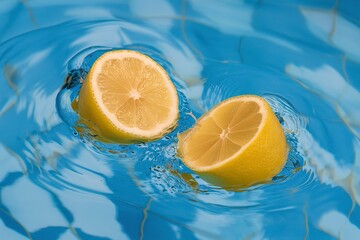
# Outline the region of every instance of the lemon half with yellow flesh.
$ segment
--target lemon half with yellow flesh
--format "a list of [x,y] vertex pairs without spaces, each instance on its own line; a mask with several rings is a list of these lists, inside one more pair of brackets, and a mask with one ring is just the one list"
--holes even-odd
[[251,95],[232,97],[224,101],[214,107],[199,119],[193,128],[179,135],[178,150],[178,154],[185,164],[207,181],[217,185],[229,187],[246,187],[258,183],[269,181],[282,170],[287,158],[288,150],[284,132],[276,116],[266,101],[262,97]]
[[178,97],[176,89],[169,77],[165,69],[151,58],[139,52],[128,50],[113,50],[105,53],[96,60],[89,72],[80,90],[79,97],[78,112],[81,118],[98,137],[103,141],[108,142],[129,143],[143,141],[149,141],[157,139],[169,132],[175,127],[179,116],[178,107]]

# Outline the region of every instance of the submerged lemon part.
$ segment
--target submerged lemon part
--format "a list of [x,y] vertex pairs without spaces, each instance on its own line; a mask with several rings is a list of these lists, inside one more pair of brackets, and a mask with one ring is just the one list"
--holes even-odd
[[129,143],[139,141],[149,141],[159,138],[168,132],[176,125],[179,114],[178,111],[178,97],[176,89],[163,67],[149,57],[136,51],[124,50],[114,50],[104,54],[95,61],[84,82],[79,94],[78,112],[81,118],[88,126],[101,140],[110,142]]
[[246,187],[254,184],[271,180],[277,174],[282,170],[287,158],[287,146],[284,132],[277,118],[268,104],[263,98],[256,96],[248,95],[231,98],[220,103],[199,119],[195,126],[191,129],[179,135],[178,152],[184,163],[191,169],[196,172],[207,181],[217,185],[229,187]]

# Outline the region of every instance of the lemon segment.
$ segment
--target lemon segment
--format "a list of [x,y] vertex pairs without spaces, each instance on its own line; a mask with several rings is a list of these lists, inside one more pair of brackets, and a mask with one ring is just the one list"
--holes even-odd
[[179,116],[178,107],[178,95],[175,87],[164,68],[152,59],[144,54],[135,51],[125,50],[115,50],[106,53],[99,57],[93,65],[88,74],[79,93],[79,97],[78,112],[81,118],[88,126],[101,140],[109,142],[130,143],[140,141],[150,141],[159,138],[171,130],[176,124]]
[[277,118],[268,104],[264,99],[258,96],[246,95],[231,98],[220,103],[199,119],[193,128],[179,135],[178,150],[178,154],[185,164],[207,181],[217,185],[229,187],[246,187],[254,184],[271,180],[274,176],[280,172],[286,161],[288,151],[284,132]]

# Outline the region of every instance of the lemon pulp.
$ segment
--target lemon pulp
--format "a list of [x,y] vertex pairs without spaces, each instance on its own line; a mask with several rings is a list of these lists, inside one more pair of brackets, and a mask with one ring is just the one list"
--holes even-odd
[[148,141],[156,139],[160,137],[169,131],[176,125],[179,114],[178,111],[178,98],[175,86],[174,86],[164,68],[149,57],[136,51],[124,50],[114,50],[104,54],[95,62],[87,76],[81,89],[79,95],[78,113],[87,125],[104,141],[127,143],[139,141]]

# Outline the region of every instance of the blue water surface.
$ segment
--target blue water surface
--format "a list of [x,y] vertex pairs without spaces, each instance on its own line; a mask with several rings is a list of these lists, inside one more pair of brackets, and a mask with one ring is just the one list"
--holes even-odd
[[[356,0],[221,0],[77,0],[1,0],[0,5],[0,240],[45,239],[240,239],[360,239],[360,2]],[[94,61],[103,53],[114,49],[133,49],[151,56],[166,69],[179,92],[181,114],[178,126],[174,131],[154,142],[129,145],[105,144],[97,141],[77,122],[78,116],[71,106],[72,101],[76,101],[81,85]],[[244,189],[227,190],[207,183],[184,165],[176,155],[177,134],[191,127],[197,118],[224,99],[241,94],[255,94],[263,96],[270,104],[283,126],[290,149],[286,166],[271,182]]]

